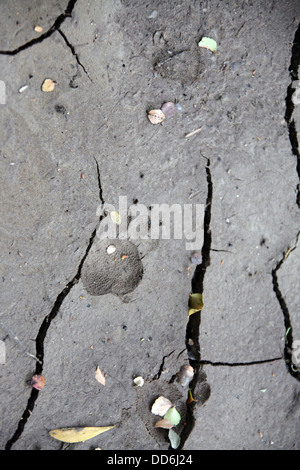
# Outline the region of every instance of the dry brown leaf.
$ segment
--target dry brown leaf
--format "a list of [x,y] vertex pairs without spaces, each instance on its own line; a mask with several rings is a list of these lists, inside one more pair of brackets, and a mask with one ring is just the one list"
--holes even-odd
[[165,117],[165,115],[160,109],[156,109],[154,110],[150,110],[148,113],[148,118],[151,123],[155,125],[156,124],[158,124],[164,121]]
[[156,415],[163,416],[164,416],[169,409],[170,408],[173,406],[171,402],[166,398],[162,396],[160,396],[160,397],[156,399],[152,407],[151,412]]
[[105,376],[102,372],[98,366],[95,372],[95,379],[104,386],[105,386],[105,382],[106,382]]
[[51,79],[45,79],[42,85],[42,91],[45,92],[52,92],[54,90],[55,86],[55,82]]
[[167,419],[164,419],[157,421],[154,427],[157,428],[157,427],[166,429],[170,429],[174,427],[174,425]]

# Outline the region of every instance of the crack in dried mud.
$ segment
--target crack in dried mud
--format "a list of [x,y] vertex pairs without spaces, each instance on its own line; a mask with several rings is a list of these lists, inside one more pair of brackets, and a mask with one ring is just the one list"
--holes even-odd
[[[291,80],[291,82],[287,89],[286,104],[285,120],[287,124],[292,151],[292,152],[296,157],[296,169],[300,181],[300,158],[299,143],[296,126],[295,120],[293,119],[294,105],[292,98],[295,90],[294,83],[296,81],[299,79],[298,72],[300,61],[300,23],[295,34],[292,49],[291,60],[289,69]],[[297,196],[296,201],[299,208],[300,208],[300,183],[298,183],[297,188]]]
[[290,316],[289,310],[287,304],[281,291],[279,285],[277,273],[283,264],[290,254],[292,252],[296,249],[300,234],[298,231],[295,244],[293,248],[289,248],[278,262],[276,266],[272,271],[273,288],[283,314],[285,328],[286,332],[285,339],[284,358],[289,372],[293,377],[300,381],[300,371],[293,368],[292,354],[293,334],[293,329]]
[[[58,295],[50,312],[44,319],[40,327],[35,341],[36,343],[36,357],[38,361],[36,364],[35,374],[41,375],[43,370],[44,360],[44,343],[50,326],[52,322],[56,317],[59,312],[62,305],[74,286],[79,282],[83,265],[91,249],[95,239],[99,223],[101,222],[103,216],[100,216],[99,221],[90,238],[84,254],[78,266],[77,271],[73,278],[69,281],[62,291]],[[17,429],[11,439],[9,439],[5,447],[5,450],[11,450],[12,446],[20,437],[33,410],[36,401],[39,395],[39,391],[34,388],[33,387],[30,396],[28,400],[26,408],[19,422]],[[96,164],[98,178],[99,194],[101,203],[103,203],[99,166],[97,161],[94,157]]]
[[[213,193],[213,188],[212,177],[210,169],[210,160],[204,157],[207,162],[206,166],[207,192],[206,203],[204,217],[204,237],[202,249],[202,260],[201,264],[197,265],[192,280],[192,293],[198,293],[203,294],[204,290],[204,280],[206,271],[210,264],[210,256],[212,237],[210,228]],[[189,319],[186,330],[186,342],[190,364],[194,369],[194,377],[189,386],[193,396],[195,388],[200,376],[202,368],[201,359],[199,339],[200,333],[201,311],[195,313],[189,317]],[[180,448],[183,448],[186,441],[193,429],[196,421],[194,414],[195,402],[187,404],[186,425],[181,434],[181,441]],[[192,340],[193,346],[189,345],[189,340]]]
[[29,41],[13,50],[4,50],[0,51],[0,55],[5,55],[14,56],[23,51],[37,44],[42,43],[46,39],[50,37],[54,33],[59,30],[64,21],[72,16],[72,13],[76,4],[77,0],[70,0],[65,10],[62,14],[58,16],[52,26],[44,33],[40,35],[40,36]]
[[210,365],[216,367],[241,367],[257,365],[268,363],[270,363],[278,361],[283,360],[282,356],[263,360],[252,361],[246,362],[228,363],[230,362],[215,362],[208,360],[200,360],[200,364],[203,365]]
[[76,60],[76,61],[81,68],[82,68],[84,72],[90,80],[92,83],[92,80],[89,75],[86,69],[80,60],[74,46],[70,43],[67,37],[64,32],[60,30],[62,29],[57,28],[57,32],[61,35],[64,41],[68,47],[71,51]]

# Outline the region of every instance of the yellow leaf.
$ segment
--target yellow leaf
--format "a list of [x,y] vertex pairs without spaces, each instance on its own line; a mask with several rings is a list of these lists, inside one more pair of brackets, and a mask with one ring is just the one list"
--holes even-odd
[[115,427],[113,426],[108,426],[104,427],[72,427],[56,429],[49,431],[50,436],[60,441],[68,443],[73,443],[82,442],[92,438]]
[[194,402],[198,401],[194,399],[192,393],[192,392],[189,388],[188,395],[188,399],[186,403],[189,404],[193,402]]
[[203,295],[199,293],[193,293],[195,294],[190,294],[189,299],[189,303],[188,308],[189,306],[188,314],[189,316],[199,311],[201,311],[204,305],[203,302]]
[[121,223],[121,216],[118,212],[114,211],[110,212],[110,215],[111,219],[115,224],[120,225]]

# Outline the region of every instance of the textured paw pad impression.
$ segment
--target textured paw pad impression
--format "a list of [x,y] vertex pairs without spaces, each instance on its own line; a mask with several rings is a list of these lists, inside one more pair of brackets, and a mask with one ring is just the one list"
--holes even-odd
[[116,295],[121,295],[126,294],[134,290],[142,278],[143,272],[143,267],[137,247],[131,242],[127,240],[112,240],[106,239],[101,241],[94,243],[83,265],[81,276],[82,281],[85,288],[88,293],[95,296],[103,295],[109,293]]

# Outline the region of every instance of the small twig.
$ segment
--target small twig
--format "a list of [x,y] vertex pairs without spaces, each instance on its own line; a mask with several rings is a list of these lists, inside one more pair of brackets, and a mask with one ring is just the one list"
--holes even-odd
[[27,351],[23,344],[20,340],[14,333],[10,328],[9,328],[2,322],[0,322],[0,326],[1,325],[3,329],[5,329],[8,333],[19,345],[25,354],[29,356],[39,363],[42,364],[42,362],[35,356]]
[[185,139],[186,138],[190,137],[200,132],[203,126],[201,126],[201,127],[185,135]]
[[154,67],[155,71],[158,67],[159,68],[164,65],[164,64],[172,59],[178,55],[182,54],[183,52],[187,52],[188,50],[186,49],[181,51],[175,52],[173,54],[159,62],[155,63]]

